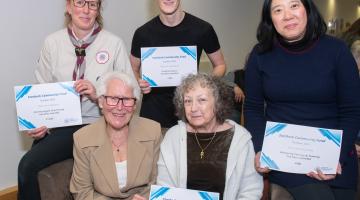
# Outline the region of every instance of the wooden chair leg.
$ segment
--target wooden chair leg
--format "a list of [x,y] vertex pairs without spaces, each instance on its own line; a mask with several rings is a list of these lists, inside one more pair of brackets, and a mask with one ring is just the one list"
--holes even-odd
[[263,178],[264,186],[263,191],[263,195],[261,199],[262,200],[270,200],[270,183],[268,178],[267,175],[264,175]]

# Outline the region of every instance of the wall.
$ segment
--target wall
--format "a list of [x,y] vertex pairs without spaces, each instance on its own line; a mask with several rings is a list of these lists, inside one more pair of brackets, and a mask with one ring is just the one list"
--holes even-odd
[[[63,24],[64,0],[40,0],[34,1],[21,0],[17,1],[3,1],[0,16],[1,33],[0,42],[0,74],[2,74],[0,91],[2,95],[0,99],[1,110],[0,115],[1,124],[0,141],[0,190],[17,184],[17,165],[23,154],[30,148],[31,140],[17,130],[15,105],[14,100],[13,86],[25,84],[34,83],[33,73],[42,43],[46,35],[61,28]],[[245,1],[233,0],[183,0],[183,6],[185,10],[212,23],[218,34],[226,60],[231,69],[243,66],[244,58],[247,53],[255,43],[255,33],[262,1],[258,0]],[[128,48],[130,47],[132,35],[136,28],[155,15],[157,11],[153,0],[105,0],[104,11],[105,27],[123,38]]]
[[33,73],[35,65],[43,39],[48,34],[55,30],[59,29],[62,25],[63,11],[64,5],[62,1],[49,1],[45,0],[33,1],[19,0],[21,1],[4,1],[2,12],[0,12],[0,23],[1,27],[0,48],[0,69],[2,76],[0,81],[1,85],[0,91],[2,95],[0,99],[1,110],[0,117],[2,131],[0,133],[1,140],[0,141],[0,189],[16,185],[17,165],[20,158],[29,147],[30,140],[24,137],[17,130],[13,86],[28,83],[34,82]]
[[358,2],[360,1],[356,0],[314,0],[323,16],[325,21],[328,22],[333,19],[343,19],[343,26],[338,28],[337,32],[340,32],[345,30],[345,22],[352,23],[357,19],[360,17],[360,8]]

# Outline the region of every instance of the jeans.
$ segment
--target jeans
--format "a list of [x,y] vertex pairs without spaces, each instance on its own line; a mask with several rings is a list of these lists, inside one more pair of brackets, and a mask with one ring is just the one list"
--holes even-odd
[[332,187],[328,185],[324,184],[306,184],[308,185],[304,185],[292,188],[287,188],[287,189],[292,196],[293,196],[295,200],[323,200],[321,199],[328,200],[355,200],[356,192],[355,190],[339,188]]
[[79,125],[77,126],[73,126],[51,129],[51,134],[46,135],[45,137],[39,140],[34,141],[31,149],[24,155],[20,161],[18,168],[18,200],[41,200],[39,186],[37,177],[39,171],[53,164],[73,157],[73,133],[85,125]]

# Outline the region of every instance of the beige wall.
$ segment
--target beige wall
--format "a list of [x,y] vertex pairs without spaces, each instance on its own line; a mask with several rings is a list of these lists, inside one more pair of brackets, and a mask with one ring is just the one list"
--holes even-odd
[[337,32],[342,31],[345,29],[345,23],[347,22],[352,23],[357,19],[360,17],[360,8],[358,5],[359,0],[314,0],[314,1],[318,7],[323,16],[325,21],[328,22],[333,19],[343,19],[343,24],[344,24],[342,28],[338,27]]

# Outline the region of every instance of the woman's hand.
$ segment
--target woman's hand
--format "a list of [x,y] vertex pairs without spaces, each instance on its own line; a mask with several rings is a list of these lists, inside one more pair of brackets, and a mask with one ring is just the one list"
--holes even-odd
[[146,81],[142,79],[139,79],[138,82],[141,90],[143,94],[147,94],[151,92],[151,89],[150,84]]
[[80,94],[85,96],[89,98],[91,101],[95,102],[97,98],[96,94],[96,90],[92,83],[90,81],[81,79],[79,80],[77,80],[74,85],[75,90]]
[[310,177],[314,178],[318,180],[323,181],[335,179],[337,174],[341,174],[342,173],[342,169],[340,163],[338,163],[336,174],[332,174],[328,175],[323,174],[321,170],[319,169],[316,170],[316,172],[311,172],[307,174],[306,175]]
[[260,166],[260,161],[261,151],[257,153],[255,157],[255,168],[257,172],[262,173],[269,173],[271,171],[268,167],[262,168]]
[[245,98],[244,92],[242,91],[240,87],[236,86],[234,86],[235,101],[239,103],[240,102]]
[[28,135],[30,137],[31,137],[35,139],[39,139],[43,138],[46,134],[48,130],[48,128],[44,126],[31,130],[25,132],[27,136]]
[[146,198],[141,196],[137,194],[136,193],[132,199],[133,200],[146,200]]

